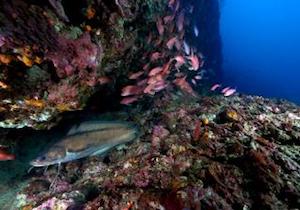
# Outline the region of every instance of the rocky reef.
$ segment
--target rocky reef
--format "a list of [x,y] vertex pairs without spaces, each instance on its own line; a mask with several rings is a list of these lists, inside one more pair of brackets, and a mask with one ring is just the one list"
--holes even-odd
[[[31,127],[35,129],[45,129],[55,125],[60,118],[59,114],[63,112],[85,109],[90,104],[101,107],[108,103],[110,107],[119,107],[120,103],[125,104],[132,103],[143,98],[150,98],[156,93],[169,88],[173,85],[182,87],[191,92],[190,86],[196,83],[194,78],[197,72],[190,72],[188,63],[191,59],[177,56],[183,56],[184,44],[190,48],[187,56],[192,52],[198,56],[198,69],[202,71],[201,76],[207,71],[211,74],[219,75],[215,70],[220,68],[220,43],[218,27],[219,18],[217,1],[199,2],[191,0],[187,1],[145,0],[134,1],[128,0],[117,1],[95,0],[82,0],[75,2],[68,0],[31,1],[15,0],[0,2],[0,127],[7,128],[16,128]],[[127,85],[140,87],[139,89],[122,95],[130,98],[122,98],[121,93]],[[150,71],[159,66],[164,67],[162,71]],[[196,37],[193,31],[197,27]],[[193,18],[200,22],[192,22]],[[181,74],[176,74],[180,68]]]
[[50,185],[57,175],[57,169],[54,165],[46,170],[37,168],[32,170],[29,182],[18,195],[16,204],[21,209],[165,209],[169,210],[182,209],[297,209],[300,204],[300,150],[299,146],[300,138],[300,106],[284,101],[267,99],[260,97],[241,95],[228,98],[218,95],[199,98],[185,98],[190,96],[176,95],[172,94],[157,98],[150,109],[135,108],[130,111],[128,119],[139,125],[142,133],[139,140],[125,146],[113,150],[104,157],[92,157],[64,164],[54,185]]

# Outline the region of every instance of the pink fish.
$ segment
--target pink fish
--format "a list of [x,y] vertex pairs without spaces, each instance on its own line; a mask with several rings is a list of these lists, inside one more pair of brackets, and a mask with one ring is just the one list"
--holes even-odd
[[134,80],[138,78],[145,73],[143,72],[145,71],[139,71],[135,73],[132,73],[129,77],[129,79]]
[[152,40],[152,34],[149,34],[146,40],[147,44],[150,44]]
[[176,62],[175,66],[176,68],[180,68],[185,62],[185,60],[183,56],[178,55],[178,57],[177,55],[174,59]]
[[200,67],[199,57],[198,59],[197,55],[192,55],[187,58],[191,61],[190,62],[191,67],[189,67],[189,70],[193,70],[197,71]]
[[223,89],[222,88],[221,93],[225,94],[224,93],[230,89],[230,87],[227,87]]
[[191,79],[191,82],[195,85],[197,85],[197,81],[195,79]]
[[161,72],[163,69],[162,67],[156,67],[151,70],[150,71],[148,75],[151,76],[153,76]]
[[0,35],[0,47],[2,47],[5,43],[5,38],[4,37]]
[[161,58],[161,53],[157,52],[155,52],[151,54],[150,59],[152,61],[154,61],[160,58]]
[[200,75],[196,75],[194,78],[197,80],[201,80],[203,77]]
[[179,78],[178,78],[173,81],[176,86],[177,86],[185,92],[186,92],[193,95],[194,96],[196,95],[194,91],[190,85],[186,80],[186,76],[185,77]]
[[142,93],[142,89],[138,86],[130,85],[127,86],[122,89],[121,97],[122,96],[137,95],[141,93]]
[[165,24],[167,24],[173,21],[174,19],[174,15],[168,15],[170,16],[165,16],[163,19]]
[[215,84],[209,89],[212,91],[214,91],[220,87],[222,86],[219,84]]
[[147,84],[154,84],[158,82],[159,81],[160,81],[164,80],[163,76],[160,74],[156,74],[158,75],[152,76],[148,79]]
[[172,8],[174,5],[176,1],[174,0],[169,0],[168,5],[168,7]]
[[142,91],[146,94],[154,95],[155,93],[153,89],[154,88],[154,84],[150,84]]
[[162,71],[162,73],[160,74],[164,75],[164,76],[169,74],[170,72],[170,66],[172,59],[171,59],[165,64],[164,65]]
[[180,0],[176,1],[175,10],[174,8],[175,12],[177,12],[180,6],[180,1],[178,1]]
[[101,76],[103,77],[99,77],[98,80],[99,84],[103,85],[111,82],[112,81],[109,77],[105,76]]
[[181,12],[177,18],[177,23],[176,21],[177,28],[179,32],[183,30],[184,24],[184,12]]
[[177,40],[177,39],[176,35],[175,37],[172,37],[171,40],[170,38],[166,44],[168,49],[171,50],[174,46]]
[[126,97],[122,99],[120,103],[126,105],[128,105],[138,100],[138,97],[136,96],[132,96],[130,97]]
[[224,94],[225,98],[226,97],[233,95],[236,91],[236,89],[228,89]]
[[156,23],[157,29],[159,33],[159,35],[163,35],[164,31],[164,28],[163,23],[161,18],[158,18],[158,19]]
[[155,84],[153,88],[154,91],[157,92],[158,92],[166,88],[168,84],[163,80],[161,81],[160,81],[156,83]]
[[144,79],[140,81],[138,81],[137,86],[142,87],[147,84],[148,79]]
[[148,62],[147,64],[144,65],[143,68],[144,71],[148,70],[149,66],[150,66]]
[[190,47],[185,40],[184,42],[183,40],[183,48],[186,55],[190,55],[191,51]]

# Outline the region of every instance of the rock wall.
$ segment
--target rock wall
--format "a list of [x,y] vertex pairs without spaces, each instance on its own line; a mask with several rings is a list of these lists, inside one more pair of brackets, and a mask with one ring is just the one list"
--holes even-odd
[[[155,95],[178,88],[192,95],[198,95],[193,91],[199,88],[199,84],[204,84],[204,75],[211,77],[220,74],[221,50],[218,25],[219,19],[218,0],[203,1],[141,0],[136,1],[130,0],[115,1],[95,0],[81,0],[74,4],[70,0],[56,1],[52,0],[36,1],[10,0],[12,1],[0,1],[0,127],[11,128],[32,127],[36,129],[51,127],[56,121],[57,116],[63,112],[84,109],[88,103],[91,107],[111,107],[120,108],[120,102],[127,105],[138,101],[149,100]],[[191,50],[188,54],[184,49],[185,42]],[[199,31],[195,34],[194,27]]]

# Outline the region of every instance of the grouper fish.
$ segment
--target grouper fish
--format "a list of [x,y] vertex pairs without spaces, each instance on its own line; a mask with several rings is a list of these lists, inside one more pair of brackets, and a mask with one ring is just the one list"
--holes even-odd
[[50,147],[38,157],[30,162],[33,167],[41,167],[68,162],[89,156],[100,155],[106,152],[116,146],[122,144],[135,140],[138,136],[139,133],[137,128],[133,125],[127,122],[113,121],[88,121],[80,124],[80,125],[72,127],[69,131],[66,136],[61,139],[56,143]]

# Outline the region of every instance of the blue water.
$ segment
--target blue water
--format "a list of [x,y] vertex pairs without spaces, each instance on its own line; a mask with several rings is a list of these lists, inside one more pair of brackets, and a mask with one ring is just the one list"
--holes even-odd
[[268,97],[273,97],[282,98],[293,101],[300,104],[300,0],[221,0],[221,33],[223,45],[223,83],[237,87],[238,91],[250,94],[260,95]]

